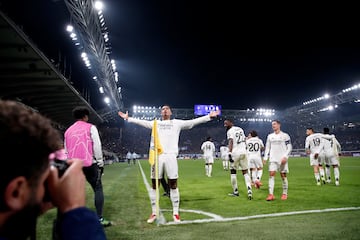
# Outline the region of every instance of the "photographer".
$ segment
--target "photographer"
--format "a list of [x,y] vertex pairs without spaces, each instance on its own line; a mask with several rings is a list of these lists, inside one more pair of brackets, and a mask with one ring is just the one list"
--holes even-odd
[[[58,150],[61,139],[60,135],[51,125],[50,121],[46,118],[17,102],[0,100],[0,150],[2,154],[1,166],[3,170],[0,175],[0,240],[18,240],[27,239],[36,232],[36,224],[38,216],[54,206],[58,208],[59,214],[58,221],[61,239],[106,239],[104,230],[98,220],[96,213],[85,207],[85,178],[82,172],[82,161],[73,159],[67,161],[69,166],[62,177],[58,177],[58,169],[50,166],[49,161],[54,157],[54,153]],[[44,201],[44,196],[47,189],[51,201]]]

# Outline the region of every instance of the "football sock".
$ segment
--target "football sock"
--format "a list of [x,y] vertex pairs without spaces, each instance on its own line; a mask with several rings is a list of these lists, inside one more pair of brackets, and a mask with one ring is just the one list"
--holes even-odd
[[177,187],[176,189],[170,189],[170,198],[172,203],[173,209],[173,215],[177,214],[179,213],[180,197],[179,191]]
[[269,179],[269,194],[273,194],[275,183],[275,177],[274,176],[270,176]]
[[234,193],[238,188],[237,181],[237,174],[231,174],[231,182]]
[[247,189],[251,189],[251,180],[249,175],[247,174],[242,175],[244,176],[244,178],[246,186]]
[[320,182],[320,180],[319,173],[314,173],[314,175],[316,182]]
[[261,170],[257,170],[257,178],[260,182],[262,177],[263,172],[262,168]]
[[286,176],[283,180],[282,178],[283,195],[284,194],[286,194],[287,196],[288,188],[288,181]]
[[326,172],[326,176],[329,181],[331,179],[331,175],[330,166],[326,166],[325,170]]
[[208,176],[211,176],[212,172],[212,165],[208,165]]
[[150,195],[150,199],[152,212],[154,214],[156,214],[156,190],[151,188],[149,195]]
[[334,169],[334,176],[336,181],[339,181],[340,174],[339,169],[340,168],[336,167]]

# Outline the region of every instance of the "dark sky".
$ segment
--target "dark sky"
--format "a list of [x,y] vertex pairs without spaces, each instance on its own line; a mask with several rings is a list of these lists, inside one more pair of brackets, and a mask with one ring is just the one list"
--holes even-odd
[[[354,6],[313,6],[269,6],[245,5],[237,1],[182,1],[108,0],[104,0],[105,8],[103,12],[109,31],[113,51],[111,55],[116,61],[122,87],[125,107],[130,107],[135,104],[160,106],[164,102],[178,108],[192,108],[194,104],[220,104],[225,109],[241,109],[263,107],[273,108],[281,110],[322,95],[327,92],[334,94],[359,82],[360,72],[360,54],[357,13],[353,12]],[[73,72],[72,81],[85,83],[90,78],[80,60],[78,51],[70,44],[65,28],[70,19],[63,1],[40,0],[36,1],[24,1],[23,8],[13,7],[23,1],[13,0],[11,4],[3,3],[3,7],[16,19],[24,25],[24,29],[48,56],[56,58],[59,50],[71,60]]]

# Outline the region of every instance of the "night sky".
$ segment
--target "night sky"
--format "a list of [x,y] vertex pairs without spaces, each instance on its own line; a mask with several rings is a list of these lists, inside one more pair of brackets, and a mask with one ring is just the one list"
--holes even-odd
[[[264,107],[282,110],[327,93],[334,94],[360,81],[360,53],[357,14],[352,12],[353,6],[283,6],[270,6],[245,5],[236,1],[188,1],[104,0],[105,7],[104,14],[112,47],[111,57],[115,59],[119,73],[125,107],[130,107],[135,104],[159,106],[165,102],[177,108],[192,108],[194,104],[219,104],[225,109],[240,109]],[[60,51],[72,65],[72,81],[76,84],[89,84],[91,77],[82,63],[78,52],[71,42],[65,30],[70,18],[63,1],[40,0],[36,1],[14,1],[3,1],[2,10],[6,12],[18,23],[24,26],[24,30],[48,57],[57,59]],[[16,7],[21,3],[24,8]]]

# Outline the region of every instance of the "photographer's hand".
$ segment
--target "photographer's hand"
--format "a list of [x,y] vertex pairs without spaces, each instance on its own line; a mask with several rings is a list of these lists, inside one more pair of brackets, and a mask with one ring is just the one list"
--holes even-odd
[[66,162],[70,165],[61,178],[58,177],[57,169],[55,167],[51,167],[50,173],[48,179],[48,187],[52,202],[58,209],[62,214],[68,211],[76,208],[85,206],[85,186],[86,182],[85,177],[82,171],[83,164],[81,160],[77,159],[71,159]]

